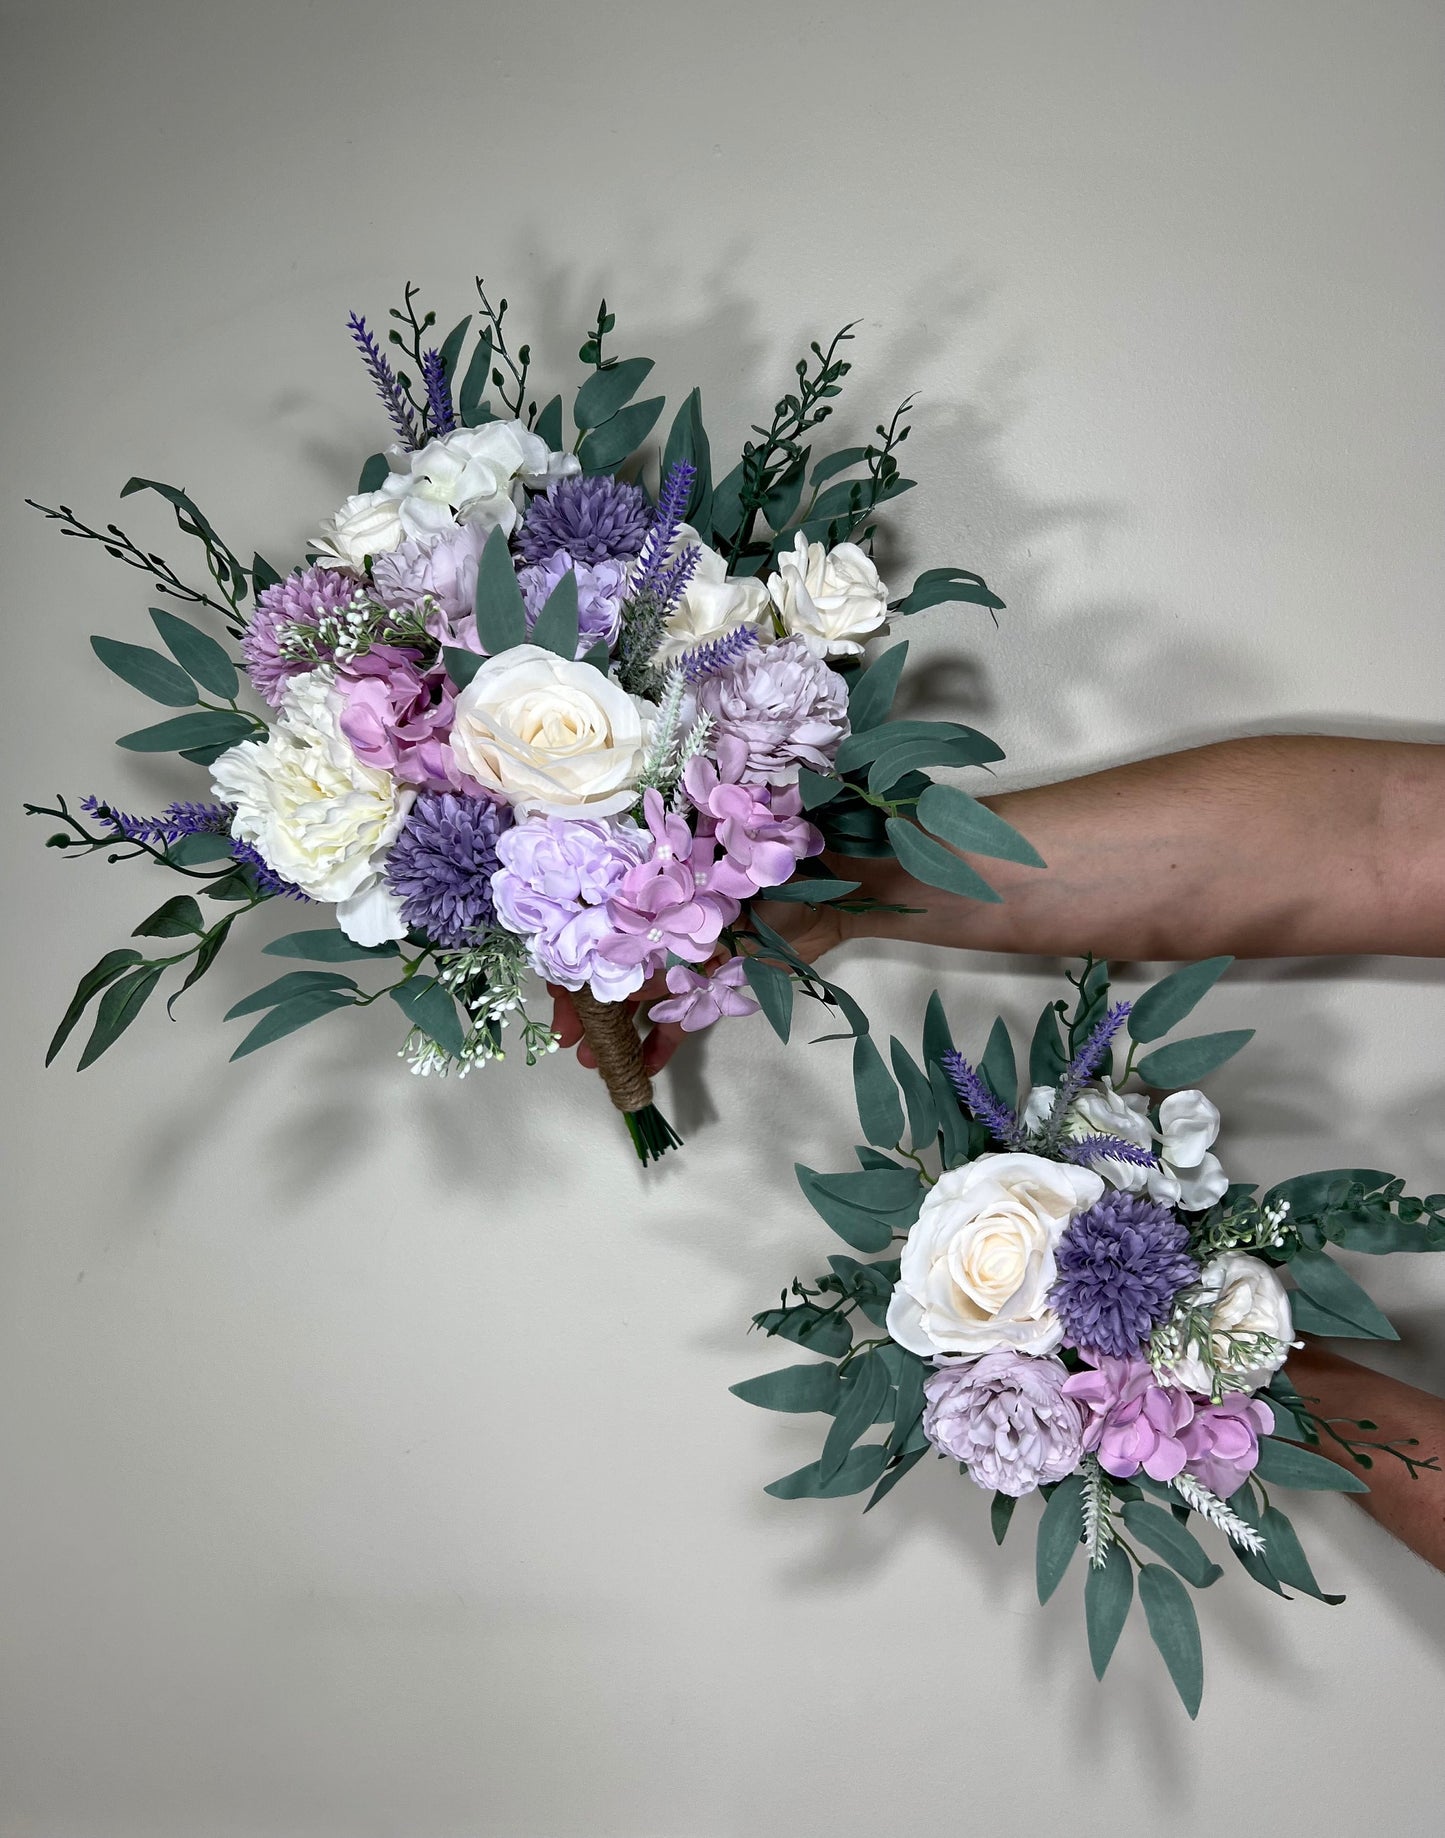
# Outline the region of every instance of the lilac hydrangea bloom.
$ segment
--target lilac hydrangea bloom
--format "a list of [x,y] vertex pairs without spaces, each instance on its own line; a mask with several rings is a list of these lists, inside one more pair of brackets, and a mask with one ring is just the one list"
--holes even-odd
[[[683,788],[699,817],[693,855],[697,883],[738,900],[748,900],[763,888],[782,885],[791,878],[799,860],[822,853],[824,842],[821,832],[802,815],[801,796],[796,787],[772,787],[724,781],[710,760],[700,755],[690,760],[683,774]],[[711,867],[700,866],[701,844],[711,840],[719,858]]]
[[620,560],[605,559],[593,564],[575,559],[565,548],[554,552],[545,562],[520,568],[518,578],[526,608],[529,635],[550,595],[569,569],[575,573],[577,587],[579,636],[576,656],[582,657],[599,642],[612,650],[621,631],[623,601],[626,589],[626,568]]
[[600,1000],[617,1001],[634,993],[645,979],[641,965],[613,963],[601,949],[616,933],[606,903],[626,872],[646,858],[652,839],[629,819],[573,819],[536,815],[514,825],[497,839],[499,868],[491,883],[496,916],[503,925],[527,940],[532,967],[546,980],[572,991],[588,985]]
[[403,919],[435,944],[447,949],[461,949],[492,924],[494,912],[490,881],[498,866],[497,841],[511,820],[508,808],[491,800],[425,791],[416,798],[386,861],[386,878],[393,893],[401,899]]
[[324,614],[333,613],[348,605],[357,586],[354,579],[315,565],[272,585],[259,595],[252,618],[239,641],[247,673],[258,692],[272,708],[280,706],[288,680],[313,668],[313,662],[284,659],[279,648],[280,628],[290,624],[316,625]]
[[377,601],[393,610],[413,610],[429,597],[451,621],[459,621],[473,614],[479,561],[488,532],[475,525],[465,525],[443,534],[404,541],[395,549],[373,557],[372,578]]
[[1083,1352],[1091,1368],[1068,1377],[1063,1392],[1085,1410],[1084,1449],[1097,1454],[1101,1468],[1116,1478],[1131,1479],[1142,1468],[1154,1481],[1169,1482],[1182,1472],[1189,1457],[1183,1434],[1195,1415],[1195,1401],[1184,1391],[1160,1387],[1146,1359],[1125,1359]]
[[937,1369],[925,1379],[924,1433],[936,1448],[965,1465],[977,1485],[1015,1498],[1065,1477],[1077,1467],[1083,1452],[1083,1415],[1065,1389],[1068,1372],[1057,1358],[1027,1356],[1012,1349],[999,1349],[975,1359]]
[[638,966],[646,976],[662,968],[670,955],[696,962],[705,961],[713,952],[722,928],[739,915],[739,902],[698,881],[697,867],[712,867],[712,851],[705,839],[696,839],[683,817],[667,815],[659,792],[649,788],[642,799],[651,843],[642,861],[629,867],[610,892],[606,907],[614,933],[600,945],[600,954],[618,966]]
[[681,963],[670,966],[665,977],[671,996],[652,1005],[648,1016],[654,1023],[677,1022],[686,1033],[701,1031],[724,1017],[742,1017],[756,1012],[760,1004],[745,991],[746,973],[744,959],[734,957],[729,959],[710,977]]
[[715,724],[712,747],[726,778],[775,785],[795,784],[800,766],[826,773],[849,730],[846,688],[842,677],[812,653],[801,639],[788,639],[769,647],[748,649],[729,672],[706,678],[694,691],[697,709],[711,715]]
[[448,742],[456,696],[442,666],[423,667],[413,652],[378,644],[337,672],[334,685],[346,703],[338,719],[341,730],[363,763],[392,772],[403,783],[434,790],[455,790],[458,773]]
[[1050,1302],[1063,1321],[1069,1343],[1124,1360],[1140,1353],[1154,1328],[1167,1317],[1177,1292],[1198,1278],[1198,1264],[1188,1254],[1188,1229],[1169,1208],[1138,1194],[1115,1190],[1070,1221],[1055,1252],[1059,1278],[1051,1293]]
[[646,498],[638,487],[607,476],[580,476],[559,479],[543,494],[531,499],[515,541],[519,558],[528,566],[543,562],[559,549],[565,549],[576,561],[590,564],[609,559],[624,559],[638,555],[650,523]]
[[1275,1416],[1267,1401],[1233,1392],[1217,1403],[1200,1403],[1182,1435],[1187,1457],[1187,1471],[1218,1497],[1226,1500],[1241,1486],[1259,1463],[1259,1436],[1269,1434],[1274,1430]]

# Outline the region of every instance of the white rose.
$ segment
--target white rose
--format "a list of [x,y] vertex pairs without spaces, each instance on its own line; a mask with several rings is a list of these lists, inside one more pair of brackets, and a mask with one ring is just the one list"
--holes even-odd
[[[1157,1155],[1158,1166],[1144,1167],[1102,1155],[1090,1164],[1114,1187],[1128,1191],[1147,1191],[1153,1200],[1197,1212],[1207,1210],[1227,1189],[1228,1179],[1218,1158],[1207,1152],[1217,1136],[1221,1120],[1217,1108],[1198,1090],[1172,1093],[1160,1105],[1158,1131],[1149,1124],[1147,1100],[1140,1094],[1116,1092],[1107,1077],[1082,1091],[1069,1108],[1063,1132],[1072,1142],[1097,1133],[1119,1137]],[[1022,1119],[1029,1128],[1040,1129],[1052,1110],[1054,1087],[1037,1087],[1029,1093]]]
[[941,1353],[975,1355],[1006,1346],[1035,1356],[1052,1352],[1062,1342],[1062,1325],[1046,1299],[1056,1279],[1055,1247],[1071,1216],[1100,1199],[1105,1184],[1093,1171],[1023,1152],[986,1153],[966,1166],[944,1172],[926,1196],[902,1252],[900,1276],[887,1312],[888,1333],[905,1347],[925,1358]]
[[[1208,1311],[1211,1362],[1215,1372],[1228,1381],[1228,1388],[1252,1392],[1266,1384],[1273,1373],[1283,1365],[1293,1341],[1294,1330],[1288,1294],[1276,1272],[1262,1261],[1240,1252],[1219,1255],[1203,1267],[1198,1285],[1180,1300]],[[1181,1357],[1157,1374],[1165,1385],[1210,1395],[1215,1379],[1197,1341],[1191,1340]],[[1261,1347],[1256,1336],[1272,1344]]]
[[291,680],[268,740],[243,742],[219,757],[212,767],[214,795],[237,807],[231,833],[254,846],[273,871],[316,900],[336,904],[339,926],[363,944],[406,935],[399,905],[384,887],[382,875],[386,855],[416,794],[400,788],[390,773],[361,763],[339,727],[338,716],[343,704],[331,685],[329,671],[319,670]]
[[398,547],[406,535],[396,503],[385,490],[352,495],[322,527],[313,540],[318,562],[324,566],[359,574],[366,572],[368,557],[384,554]]
[[542,813],[596,817],[619,813],[635,801],[635,787],[644,762],[653,711],[651,705],[633,697],[589,664],[563,659],[534,645],[521,645],[486,660],[456,702],[450,745],[461,770],[514,805],[520,814]]
[[743,625],[752,625],[761,638],[771,638],[773,630],[767,588],[751,577],[728,577],[722,556],[700,541],[695,530],[683,524],[673,554],[688,545],[699,550],[698,562],[674,612],[668,617],[654,660],[662,668],[697,646],[720,637]]
[[488,532],[499,526],[509,535],[518,520],[517,500],[524,485],[540,486],[581,469],[573,456],[554,453],[518,420],[489,422],[434,438],[416,452],[393,446],[389,454],[397,466],[382,486],[382,492],[395,506],[406,536],[416,539],[446,531],[459,524],[475,526]]
[[[1144,1096],[1117,1092],[1108,1078],[1084,1089],[1070,1106],[1064,1121],[1063,1133],[1071,1142],[1095,1135],[1116,1136],[1153,1154],[1155,1145]],[[1114,1187],[1128,1191],[1143,1191],[1153,1170],[1113,1158],[1097,1157],[1090,1165]],[[1052,1111],[1056,1093],[1054,1086],[1042,1086],[1031,1089],[1022,1113],[1022,1120],[1029,1129],[1042,1128]]]
[[800,531],[795,536],[793,554],[779,556],[778,571],[768,579],[768,592],[787,633],[800,635],[819,656],[859,655],[865,641],[879,631],[887,619],[888,594],[870,558],[856,544],[844,543],[827,552],[821,543],[808,543]]

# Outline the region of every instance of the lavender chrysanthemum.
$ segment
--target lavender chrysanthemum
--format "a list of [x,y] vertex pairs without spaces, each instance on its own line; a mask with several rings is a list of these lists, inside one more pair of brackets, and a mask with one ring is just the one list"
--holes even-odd
[[531,499],[515,542],[516,554],[525,565],[545,563],[558,549],[565,549],[576,562],[589,563],[630,558],[639,553],[649,526],[649,513],[645,496],[637,486],[605,476],[578,475],[556,480],[543,495]]
[[1188,1254],[1188,1229],[1170,1209],[1137,1193],[1111,1192],[1069,1223],[1054,1253],[1059,1274],[1049,1300],[1061,1319],[1070,1345],[1114,1358],[1137,1358],[1154,1328],[1167,1317],[1178,1291],[1198,1278],[1198,1265]]
[[511,820],[507,809],[486,799],[425,791],[417,797],[388,856],[386,872],[390,888],[402,901],[402,917],[432,942],[446,949],[462,949],[494,921],[491,879],[498,866],[496,839]]
[[239,641],[247,672],[257,691],[272,708],[280,705],[289,678],[314,668],[313,662],[285,658],[280,648],[280,634],[287,625],[316,625],[322,616],[336,612],[348,604],[356,590],[355,580],[332,570],[315,565],[276,583],[259,594],[254,613]]

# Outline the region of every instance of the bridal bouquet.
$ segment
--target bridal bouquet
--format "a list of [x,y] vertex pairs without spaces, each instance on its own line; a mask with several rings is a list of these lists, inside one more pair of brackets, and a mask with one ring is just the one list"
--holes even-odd
[[828,1273],[793,1287],[754,1324],[822,1356],[733,1386],[743,1400],[770,1409],[830,1416],[820,1459],[768,1486],[780,1499],[828,1498],[870,1491],[870,1509],[932,1451],[992,1496],[992,1531],[1001,1544],[1020,1498],[1040,1494],[1035,1575],[1041,1603],[1057,1590],[1077,1550],[1085,1553],[1084,1617],[1094,1673],[1102,1679],[1137,1590],[1150,1632],[1192,1717],[1200,1704],[1203,1672],[1199,1625],[1187,1585],[1203,1590],[1222,1575],[1194,1528],[1218,1534],[1253,1581],[1281,1595],[1290,1587],[1328,1602],[1273,1489],[1367,1491],[1358,1473],[1383,1453],[1417,1470],[1437,1462],[1351,1433],[1375,1427],[1317,1417],[1286,1376],[1296,1333],[1393,1340],[1393,1327],[1326,1247],[1369,1253],[1445,1250],[1445,1193],[1414,1200],[1383,1171],[1347,1168],[1290,1179],[1264,1192],[1229,1180],[1214,1150],[1221,1114],[1194,1084],[1239,1050],[1253,1030],[1207,1034],[1159,1045],[1232,961],[1224,957],[1175,971],[1134,1003],[1109,1004],[1107,966],[1090,962],[1075,983],[1077,1000],[1044,1008],[1028,1051],[1028,1089],[1020,1090],[1013,1048],[1000,1020],[976,1066],[955,1051],[936,995],[929,1006],[919,1063],[895,1038],[889,1070],[878,1053],[858,1055],[857,1100],[865,1136],[856,1171],[797,1174],[811,1205],[857,1255],[833,1255]]
[[[678,1140],[653,1103],[632,1008],[645,984],[666,979],[650,1014],[694,1030],[764,1004],[776,1020],[781,967],[754,954],[753,900],[847,901],[859,886],[818,866],[820,853],[895,854],[917,878],[979,898],[996,897],[955,848],[1037,863],[1026,842],[958,787],[932,784],[925,767],[982,765],[1002,756],[988,738],[958,723],[887,719],[907,647],[897,644],[865,671],[862,650],[897,617],[949,600],[1001,607],[979,575],[940,567],[894,599],[870,557],[876,512],[912,485],[897,468],[908,403],[865,445],[817,454],[813,445],[848,372],[845,329],[796,365],[796,379],[733,468],[715,482],[697,389],[670,422],[655,500],[644,486],[642,448],[663,415],[663,397],[638,398],[652,360],[603,356],[614,321],[604,302],[579,356],[588,373],[572,395],[568,442],[561,398],[531,399],[529,347],[510,350],[503,318],[477,281],[480,308],[434,345],[410,286],[389,335],[397,365],[359,316],[349,326],[395,438],[362,468],[358,491],[320,523],[304,562],[282,575],[258,555],[244,565],[184,490],[135,478],[123,490],[158,492],[203,551],[212,586],[196,589],[113,524],[96,531],[64,507],[44,513],[152,578],[159,593],[220,624],[220,633],[168,609],[150,609],[161,648],[95,636],[99,662],[175,715],[120,738],[128,751],[175,754],[207,773],[209,797],[138,817],[101,798],[27,809],[62,821],[52,847],[149,859],[196,884],[142,920],[134,936],[169,944],[166,955],[112,950],[84,977],[50,1048],[52,1058],[93,1000],[99,1001],[82,1068],[112,1045],[172,968],[188,989],[213,963],[239,915],[278,897],[321,906],[331,918],[264,947],[301,963],[236,1005],[229,1017],[253,1017],[236,1058],[332,1013],[390,997],[404,1013],[415,1071],[462,1071],[503,1054],[503,1029],[518,1019],[528,1065],[557,1043],[522,1004],[529,973],[572,993],[591,1046],[644,1162]],[[368,990],[339,964],[371,965],[386,981]]]

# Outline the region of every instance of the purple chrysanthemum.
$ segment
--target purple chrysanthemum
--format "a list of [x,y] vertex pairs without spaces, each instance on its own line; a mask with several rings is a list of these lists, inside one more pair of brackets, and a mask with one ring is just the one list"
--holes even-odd
[[496,839],[511,820],[507,808],[486,799],[425,791],[417,797],[387,860],[387,879],[393,892],[403,901],[402,916],[433,943],[447,949],[462,949],[493,922],[491,879],[498,866]]
[[1142,1195],[1112,1191],[1068,1224],[1055,1251],[1058,1275],[1049,1300],[1063,1322],[1067,1339],[1073,1346],[1118,1359],[1137,1358],[1154,1328],[1167,1316],[1178,1292],[1199,1277],[1198,1265],[1188,1254],[1188,1230],[1171,1209]]
[[284,658],[279,647],[280,629],[290,624],[316,625],[321,617],[347,605],[356,591],[356,582],[343,574],[315,565],[272,585],[258,596],[253,617],[239,640],[247,672],[257,691],[272,708],[280,705],[289,678],[315,668],[312,662]]
[[589,563],[634,557],[640,551],[651,520],[646,498],[637,486],[602,475],[557,479],[544,494],[531,499],[514,545],[521,562],[531,565],[543,563],[559,549],[566,549],[575,562]]

